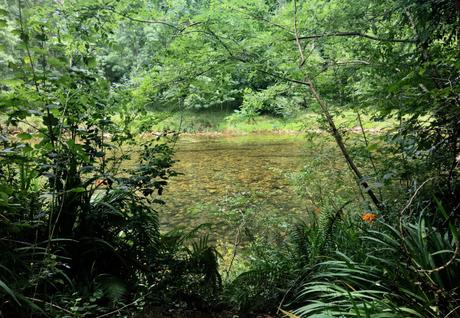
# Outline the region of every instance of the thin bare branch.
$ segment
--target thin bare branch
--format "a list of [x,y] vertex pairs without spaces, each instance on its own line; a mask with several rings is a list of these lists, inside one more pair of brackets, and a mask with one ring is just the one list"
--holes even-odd
[[167,26],[172,28],[178,31],[183,31],[183,28],[180,28],[175,25],[171,24],[171,23],[159,20],[148,20],[132,17],[127,14],[117,11],[114,8],[110,7],[106,7],[105,9],[114,13],[131,21],[143,23],[152,24],[159,24]]
[[297,23],[297,2],[298,1],[294,0],[294,30],[296,42],[299,51],[300,57],[300,62],[299,64],[301,68],[305,62],[305,58],[302,46],[301,45],[299,37],[299,33]]
[[374,193],[373,191],[354,162],[349,153],[344,143],[341,132],[337,128],[335,124],[334,119],[331,114],[327,105],[324,101],[320,96],[315,86],[312,81],[308,78],[306,78],[305,83],[310,89],[314,97],[318,103],[327,122],[331,131],[330,131],[341,151],[347,163],[366,193],[367,193],[376,207],[382,211],[386,208],[384,206],[380,201]]
[[384,38],[359,32],[333,32],[329,33],[317,34],[310,35],[306,35],[293,38],[289,39],[292,41],[323,38],[328,37],[359,37],[366,38],[372,40],[384,42],[405,43],[416,43],[416,39],[406,39]]

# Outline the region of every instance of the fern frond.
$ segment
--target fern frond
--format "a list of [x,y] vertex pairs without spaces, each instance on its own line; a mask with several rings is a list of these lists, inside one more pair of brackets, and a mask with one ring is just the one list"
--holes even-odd
[[117,277],[111,275],[105,274],[100,274],[96,279],[96,286],[100,288],[103,292],[106,297],[114,304],[119,303],[127,291],[127,287],[124,281]]

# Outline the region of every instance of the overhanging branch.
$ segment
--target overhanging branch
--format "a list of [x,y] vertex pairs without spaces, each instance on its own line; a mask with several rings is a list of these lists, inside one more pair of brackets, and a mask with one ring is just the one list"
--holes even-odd
[[158,20],[148,20],[136,18],[124,13],[115,10],[114,8],[110,7],[106,7],[105,9],[131,21],[136,22],[150,24],[159,24],[167,26],[172,28],[180,32],[184,30],[180,28],[175,25],[172,24],[164,21]]
[[384,42],[403,43],[416,43],[416,39],[406,39],[384,38],[359,32],[333,32],[329,33],[318,34],[299,36],[298,38],[294,38],[288,39],[292,41],[300,40],[315,39],[327,37],[359,37],[366,38],[372,40]]

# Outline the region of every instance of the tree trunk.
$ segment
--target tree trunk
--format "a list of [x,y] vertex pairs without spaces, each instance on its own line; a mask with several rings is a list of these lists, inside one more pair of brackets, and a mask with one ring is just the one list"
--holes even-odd
[[381,210],[385,210],[383,205],[372,190],[367,182],[363,180],[363,176],[351,157],[345,145],[343,140],[342,135],[336,126],[333,117],[330,112],[328,108],[326,103],[322,100],[313,83],[308,77],[305,81],[305,85],[309,87],[314,97],[319,104],[329,126],[330,131],[341,151],[347,163],[354,174],[365,191],[369,196],[377,208]]

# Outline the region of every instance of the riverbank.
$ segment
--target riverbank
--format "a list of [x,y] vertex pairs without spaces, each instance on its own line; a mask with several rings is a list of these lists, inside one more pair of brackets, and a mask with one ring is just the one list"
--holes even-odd
[[[326,130],[322,116],[314,112],[299,112],[288,117],[276,117],[268,115],[259,115],[249,120],[236,116],[235,113],[224,111],[216,111],[186,111],[179,113],[151,112],[142,118],[137,120],[132,123],[131,128],[136,131],[141,131],[148,135],[150,133],[162,131],[178,131],[185,136],[189,135],[217,137],[226,136],[235,136],[255,133],[260,134],[268,133],[271,134],[286,134],[293,135],[306,132],[320,133]],[[361,129],[357,113],[350,111],[346,111],[341,115],[335,117],[336,124],[339,129],[350,132],[361,132]],[[366,132],[373,133],[377,133],[395,127],[395,122],[389,121],[380,121],[368,115],[361,114],[362,125]]]
[[[267,115],[258,115],[250,120],[246,120],[236,116],[234,112],[214,110],[207,111],[185,111],[180,113],[162,112],[149,112],[141,117],[133,119],[129,126],[129,130],[140,134],[141,138],[157,135],[165,131],[172,131],[179,132],[183,136],[203,136],[214,137],[237,136],[251,134],[278,134],[295,135],[307,132],[316,133],[324,133],[327,129],[320,114],[310,111],[299,112],[288,117],[278,117]],[[335,117],[336,126],[341,130],[349,132],[362,132],[356,113],[349,110],[340,115]],[[380,121],[368,115],[361,114],[363,128],[369,133],[378,133],[395,127],[396,121]],[[37,116],[29,116],[16,126],[7,129],[14,135],[24,132],[32,132],[34,127],[42,127],[42,123]],[[116,114],[112,119],[123,127],[123,120]],[[5,126],[7,122],[6,117],[0,115],[0,123]]]

